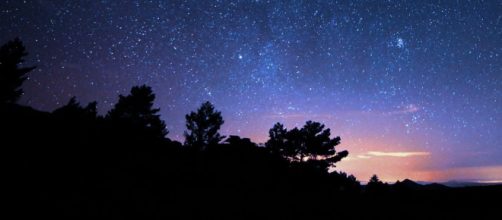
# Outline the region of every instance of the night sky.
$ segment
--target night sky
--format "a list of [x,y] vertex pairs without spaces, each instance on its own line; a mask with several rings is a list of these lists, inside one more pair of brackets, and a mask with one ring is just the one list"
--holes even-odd
[[131,86],[143,84],[152,86],[157,96],[156,103],[170,131],[169,138],[183,141],[184,116],[205,101],[210,101],[222,112],[225,122],[221,133],[240,135],[259,143],[267,141],[269,130],[275,122],[282,122],[289,128],[303,125],[306,120],[320,121],[332,129],[332,135],[341,135],[342,143],[337,149],[349,149],[350,157],[339,164],[338,169],[353,174],[365,182],[373,172],[388,181],[407,178],[428,181],[465,180],[486,181],[502,181],[502,0],[480,1],[395,1],[267,1],[263,0],[221,1],[135,1],[96,0],[80,1],[40,0],[36,1],[2,0],[0,7],[0,44],[19,36],[30,52],[26,65],[35,64],[37,69],[30,73],[21,103],[42,110],[52,110],[67,103],[75,95],[83,104],[96,100],[102,115],[114,105],[119,94],[127,94]]

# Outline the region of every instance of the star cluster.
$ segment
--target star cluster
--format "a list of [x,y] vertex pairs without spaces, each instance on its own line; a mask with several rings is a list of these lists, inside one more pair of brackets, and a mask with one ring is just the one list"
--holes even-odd
[[[484,180],[502,177],[480,171],[486,168],[502,171],[502,23],[502,1],[312,1],[308,0],[272,1],[263,0],[219,1],[121,1],[105,0],[97,1],[3,0],[0,9],[0,42],[20,37],[30,53],[26,63],[37,65],[24,86],[25,94],[21,102],[42,110],[52,110],[63,105],[74,95],[83,103],[98,100],[100,113],[106,113],[117,100],[118,94],[126,94],[133,85],[146,84],[152,86],[157,96],[156,103],[170,131],[169,138],[183,140],[184,116],[206,100],[213,102],[223,114],[225,123],[222,133],[249,137],[258,142],[266,142],[268,129],[278,120],[291,128],[311,119],[325,123],[334,134],[342,137],[342,148],[351,151],[351,157],[342,167],[364,178],[373,173],[381,173],[389,180],[400,178],[412,171],[421,179],[475,178]],[[395,166],[403,168],[386,174],[383,170],[392,168],[377,163],[370,170],[368,164],[388,155],[407,155],[406,159],[395,159]],[[443,170],[474,168],[480,168],[470,176],[447,176]]]

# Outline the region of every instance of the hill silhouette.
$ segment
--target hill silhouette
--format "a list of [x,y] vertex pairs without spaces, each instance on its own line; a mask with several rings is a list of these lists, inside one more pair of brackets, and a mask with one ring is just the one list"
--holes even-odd
[[411,180],[407,179],[406,179],[402,181],[397,181],[393,186],[396,188],[400,188],[408,190],[416,190],[422,188],[423,186]]
[[[93,218],[190,219],[339,219],[398,218],[403,219],[464,218],[486,216],[499,212],[498,204],[491,202],[501,198],[502,186],[458,188],[453,189],[437,184],[423,186],[407,179],[393,184],[381,183],[376,174],[364,188],[354,176],[339,171],[327,172],[350,153],[336,149],[341,137],[331,137],[331,131],[319,122],[307,121],[303,127],[288,130],[278,123],[269,130],[270,139],[265,146],[259,146],[247,138],[236,136],[223,137],[218,130],[225,120],[210,102],[203,103],[200,108],[186,115],[187,124],[186,139],[184,144],[167,138],[166,124],[153,106],[155,95],[147,85],[133,87],[128,95],[120,95],[118,103],[105,116],[97,115],[97,102],[81,105],[75,97],[65,105],[51,112],[45,112],[16,104],[21,93],[19,80],[32,69],[17,69],[17,64],[0,62],[0,75],[7,75],[13,83],[1,82],[12,86],[2,91],[5,98],[0,104],[0,139],[7,171],[4,175],[9,213],[19,219],[42,218],[89,219]],[[0,58],[26,55],[19,40],[2,47]],[[6,51],[21,50],[15,54]],[[17,57],[16,62],[23,60]]]

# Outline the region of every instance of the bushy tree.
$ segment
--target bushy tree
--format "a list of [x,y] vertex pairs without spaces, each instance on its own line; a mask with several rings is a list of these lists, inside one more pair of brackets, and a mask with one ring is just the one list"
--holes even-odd
[[332,139],[330,137],[330,129],[324,129],[324,125],[318,122],[307,121],[303,128],[302,127],[302,132],[304,136],[305,151],[305,155],[309,157],[309,159],[316,160],[320,157],[333,155],[335,151],[334,147],[340,143],[340,138],[336,137]]
[[26,79],[26,74],[36,67],[20,67],[19,65],[23,63],[24,61],[23,57],[28,55],[22,42],[17,38],[13,40],[0,47],[0,103],[16,103],[19,99],[23,92],[21,88],[22,84]]
[[106,118],[118,124],[125,124],[131,126],[136,130],[141,130],[143,135],[153,136],[159,138],[164,138],[168,133],[166,126],[164,121],[160,119],[160,115],[157,113],[161,110],[158,108],[153,108],[155,97],[155,95],[152,91],[151,87],[144,85],[142,86],[138,86],[132,87],[130,94],[126,96],[120,95],[118,103],[108,113]]
[[286,150],[285,148],[287,131],[283,124],[279,123],[276,123],[269,131],[269,139],[265,144],[265,146],[269,149],[271,153],[276,154],[284,154]]
[[326,170],[345,157],[349,155],[347,151],[336,152],[335,148],[340,142],[340,137],[330,138],[331,133],[329,129],[325,129],[325,125],[318,122],[308,121],[301,129],[295,128],[289,131],[286,130],[282,124],[278,123],[269,131],[270,140],[265,144],[271,151],[291,160],[303,163],[306,162],[321,169]]
[[303,135],[301,130],[295,127],[291,130],[289,130],[286,134],[286,139],[284,147],[284,151],[282,153],[283,156],[293,161],[303,162],[305,146],[304,143]]
[[186,126],[187,130],[184,132],[185,140],[185,145],[201,150],[206,148],[208,146],[218,144],[224,137],[219,134],[219,130],[224,121],[221,115],[221,112],[215,110],[214,106],[209,102],[205,102],[198,108],[196,112],[192,112],[186,115]]

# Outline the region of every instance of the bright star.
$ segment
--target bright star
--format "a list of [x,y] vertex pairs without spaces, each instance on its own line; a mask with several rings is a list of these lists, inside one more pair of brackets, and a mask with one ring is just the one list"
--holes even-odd
[[399,48],[404,48],[404,40],[401,38],[397,38],[396,46]]

